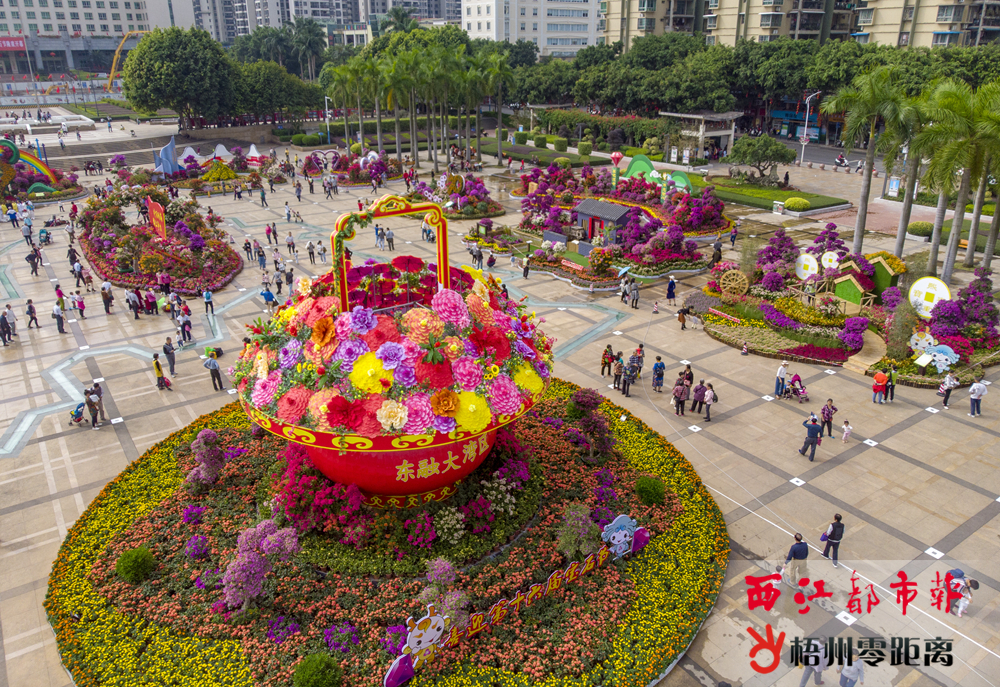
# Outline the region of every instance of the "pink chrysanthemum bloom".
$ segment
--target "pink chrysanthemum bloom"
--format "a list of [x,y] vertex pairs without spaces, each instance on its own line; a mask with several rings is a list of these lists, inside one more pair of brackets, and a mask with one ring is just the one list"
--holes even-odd
[[309,401],[313,394],[310,390],[302,386],[295,386],[279,398],[277,404],[277,418],[285,422],[293,424],[298,423],[308,408]]
[[435,294],[432,299],[432,306],[435,312],[445,321],[453,324],[462,329],[469,327],[471,323],[471,317],[467,307],[460,294],[450,289],[442,289]]
[[270,404],[273,400],[281,381],[281,371],[275,370],[270,373],[267,377],[256,381],[251,397],[251,401],[254,406],[258,408],[262,408]]
[[342,341],[348,339],[353,332],[351,324],[351,317],[350,313],[341,313],[335,320],[335,330],[338,339]]
[[445,356],[453,363],[466,354],[465,344],[463,340],[457,337],[451,336],[444,339],[444,345],[442,349]]
[[506,375],[501,374],[488,384],[488,397],[491,406],[496,413],[504,415],[511,415],[517,412],[522,404],[521,394],[514,382]]
[[416,393],[406,399],[405,403],[408,413],[408,418],[403,430],[409,434],[424,434],[431,426],[434,419],[434,415],[430,401],[430,396],[425,393]]
[[452,373],[456,383],[465,391],[473,391],[482,382],[483,376],[482,368],[473,358],[467,357],[462,357],[455,361],[452,367]]
[[416,343],[422,345],[426,344],[431,336],[440,337],[444,331],[444,322],[434,312],[420,308],[414,308],[406,313],[402,319],[403,326],[407,329],[407,336]]
[[408,338],[404,338],[402,342],[406,356],[405,361],[408,366],[413,367],[426,355],[426,351],[418,344]]

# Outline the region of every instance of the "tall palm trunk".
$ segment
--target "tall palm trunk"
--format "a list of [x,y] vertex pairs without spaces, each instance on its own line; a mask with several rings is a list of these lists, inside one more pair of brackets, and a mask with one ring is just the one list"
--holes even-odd
[[998,234],[1000,231],[1000,213],[995,209],[993,215],[990,231],[986,242],[984,255],[982,262],[982,266],[986,268],[990,268],[997,242]]
[[502,107],[500,103],[502,102],[502,84],[498,89],[496,106],[497,112],[497,126],[496,130],[497,148],[497,157],[502,167],[503,164],[502,141],[501,139],[502,129]]
[[903,205],[897,229],[896,243],[894,249],[895,257],[901,257],[906,237],[906,232],[911,214],[915,189],[920,163],[920,155],[913,153],[907,161],[906,172],[906,183],[904,194]]
[[395,142],[397,162],[399,163],[402,169],[401,136],[401,131],[399,111],[398,104],[398,100],[394,98],[393,103],[393,108],[395,124]]
[[410,153],[416,168],[420,169],[419,149],[418,140],[419,136],[417,128],[416,97],[414,90],[410,89],[410,105],[409,112],[410,124],[409,128],[410,136]]
[[438,155],[437,144],[434,120],[436,116],[435,112],[436,108],[436,102],[432,99],[428,112],[428,118],[430,129],[430,138],[428,150],[430,155],[429,160],[433,162],[435,175],[439,175]]
[[357,94],[358,116],[359,126],[359,137],[361,146],[362,154],[364,153],[364,139],[363,116],[363,112],[361,106],[361,96],[360,85]]
[[471,140],[472,136],[471,121],[471,104],[467,103],[465,116],[466,118],[466,159],[470,162],[472,161],[471,154]]
[[442,136],[441,138],[446,165],[450,164],[450,144],[448,114],[449,110],[448,105],[448,90],[446,87],[441,107],[441,128]]
[[967,248],[963,264],[964,266],[969,268],[973,267],[983,204],[985,198],[986,184],[988,175],[989,163],[989,159],[987,158],[983,173],[976,194],[974,203],[973,216],[970,229]]
[[937,261],[943,224],[946,213],[948,201],[948,194],[943,188],[939,193],[938,203],[936,209],[935,219],[932,231],[930,248],[927,266],[928,275],[937,276]]
[[855,228],[852,253],[861,253],[865,227],[866,223],[874,164],[876,143],[875,132],[875,122],[872,121],[868,148],[866,152],[865,163],[857,221]]
[[481,101],[477,104],[476,111],[476,142],[477,162],[482,164],[481,139]]
[[381,113],[380,104],[380,100],[377,96],[375,99],[376,135],[377,152],[380,154],[383,149]]
[[965,209],[971,184],[971,171],[967,166],[963,171],[952,222],[952,227],[948,242],[944,265],[941,278],[946,284],[950,283],[956,260],[964,222]]
[[345,146],[348,153],[351,145],[351,136],[348,113],[349,97],[345,90],[344,95],[345,99],[343,103],[344,109],[343,111],[344,125]]

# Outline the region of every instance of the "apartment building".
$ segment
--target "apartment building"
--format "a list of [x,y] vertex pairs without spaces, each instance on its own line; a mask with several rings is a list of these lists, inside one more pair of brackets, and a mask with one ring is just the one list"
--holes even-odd
[[892,45],[929,47],[953,45],[979,45],[1000,39],[1000,1],[987,1],[941,4],[925,4],[917,0],[870,0],[858,3],[856,10],[856,22],[851,38],[862,43],[872,42]]
[[513,43],[523,39],[533,42],[538,46],[540,55],[572,59],[580,49],[603,41],[605,28],[600,15],[602,3],[598,0],[461,0],[461,25],[472,38],[482,38]]
[[636,38],[673,32],[691,34],[701,30],[709,3],[729,2],[735,4],[740,0],[606,0],[601,2],[603,42],[612,43],[621,41],[626,52]]
[[824,42],[829,39],[840,40],[848,39],[853,30],[855,3],[836,0],[707,0],[702,29],[709,44],[735,45],[738,39],[766,42],[785,36],[796,39],[809,39]]
[[402,7],[410,12],[412,17],[419,20],[439,19],[448,22],[456,23],[460,20],[461,6],[460,0],[358,0],[358,20],[362,22],[369,22],[388,12],[392,7]]

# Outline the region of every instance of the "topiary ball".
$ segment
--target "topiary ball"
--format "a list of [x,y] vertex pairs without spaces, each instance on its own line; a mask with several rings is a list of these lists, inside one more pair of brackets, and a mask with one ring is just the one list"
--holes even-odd
[[313,654],[308,656],[297,665],[293,675],[293,687],[339,687],[342,683],[342,670],[337,662],[327,654]]
[[156,565],[156,561],[151,551],[145,545],[126,551],[119,556],[115,566],[116,573],[121,579],[130,584],[138,584],[148,578]]
[[811,208],[811,204],[807,199],[796,197],[789,197],[784,204],[784,209],[795,212],[800,212],[808,210]]
[[637,479],[635,485],[635,492],[646,506],[661,505],[665,502],[665,485],[659,478],[644,476]]
[[931,222],[919,221],[911,222],[907,227],[907,233],[917,236],[924,237],[928,237],[932,235],[933,231],[933,225]]

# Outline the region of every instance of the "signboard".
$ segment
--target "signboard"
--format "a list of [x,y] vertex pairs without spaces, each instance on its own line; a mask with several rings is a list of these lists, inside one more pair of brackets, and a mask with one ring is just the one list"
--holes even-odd
[[813,255],[809,254],[802,254],[796,259],[795,266],[795,271],[796,275],[799,279],[804,280],[819,273],[819,263]]
[[678,148],[675,146],[670,148],[670,159],[669,157],[671,163],[676,163],[678,159]]
[[149,217],[149,222],[157,231],[164,240],[166,237],[166,230],[164,210],[163,206],[152,200],[147,196],[146,201]]
[[17,51],[26,51],[25,37],[4,37],[0,39],[0,52]]
[[839,266],[839,257],[837,252],[833,251],[827,251],[822,254],[820,262],[824,268],[835,269]]
[[741,319],[713,308],[709,308],[708,313],[724,319],[731,322],[736,325],[738,325],[741,323]]
[[690,162],[690,150],[688,149],[684,149],[683,154],[683,164],[687,166]]
[[951,300],[950,290],[947,285],[939,279],[934,277],[924,277],[915,281],[911,286],[907,297],[921,319],[930,319],[932,308],[941,300]]
[[888,185],[887,195],[894,198],[898,196],[901,182],[901,178],[893,176],[889,178]]
[[565,259],[561,259],[561,266],[576,270],[581,271],[583,270],[583,266],[575,262]]

